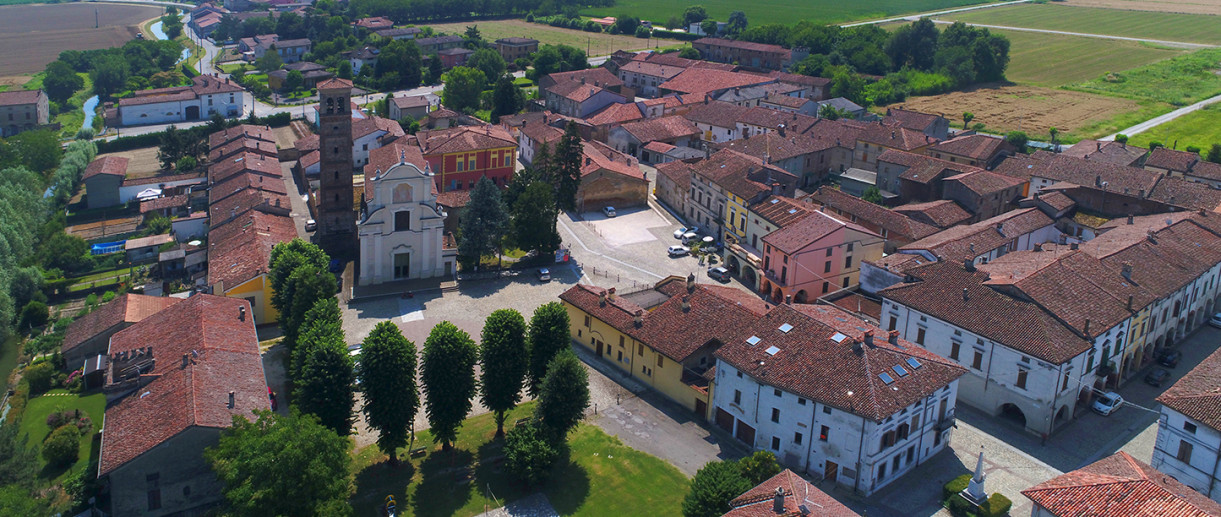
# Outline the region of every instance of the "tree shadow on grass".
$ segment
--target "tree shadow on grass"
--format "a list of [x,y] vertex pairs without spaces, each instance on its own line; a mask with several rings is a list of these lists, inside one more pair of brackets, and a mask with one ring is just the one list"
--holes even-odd
[[469,450],[455,448],[450,451],[432,451],[420,464],[422,479],[416,488],[411,502],[416,516],[450,516],[463,507],[471,499],[475,477],[472,467],[474,456]]
[[501,506],[531,494],[531,490],[508,473],[505,466],[505,458],[503,449],[504,438],[491,440],[482,444],[478,450],[478,457],[479,463],[475,472],[476,488],[492,505],[497,503]]
[[560,515],[571,515],[576,513],[582,506],[590,494],[590,478],[585,468],[574,461],[571,457],[571,450],[566,445],[561,452],[544,491],[553,507]]
[[393,495],[398,505],[403,505],[407,499],[407,492],[416,472],[415,465],[407,458],[400,456],[398,466],[391,466],[388,459],[373,464],[365,468],[357,474],[355,481],[357,488],[357,494],[363,495],[362,499],[352,501],[354,507],[365,512],[357,513],[369,515],[371,511],[382,508],[386,496]]

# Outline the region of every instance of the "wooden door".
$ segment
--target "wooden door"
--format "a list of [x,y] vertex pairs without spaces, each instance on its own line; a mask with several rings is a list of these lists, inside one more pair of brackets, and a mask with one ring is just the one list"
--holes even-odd
[[823,476],[824,480],[828,480],[833,481],[837,479],[839,467],[836,463],[828,460],[826,464]]

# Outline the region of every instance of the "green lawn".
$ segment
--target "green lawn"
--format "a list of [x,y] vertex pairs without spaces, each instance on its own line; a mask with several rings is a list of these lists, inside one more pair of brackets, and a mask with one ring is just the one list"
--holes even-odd
[[1221,49],[1206,49],[1129,70],[1107,74],[1092,80],[1072,85],[1072,89],[1099,94],[1170,103],[1176,105],[1186,105],[1221,93],[1221,75],[1217,72],[1221,65]]
[[46,424],[46,417],[54,411],[66,411],[78,409],[86,413],[92,421],[93,426],[89,435],[82,437],[80,454],[76,463],[68,468],[51,468],[44,465],[40,475],[43,479],[54,482],[60,481],[68,474],[87,467],[91,458],[94,443],[93,436],[101,429],[106,401],[105,394],[99,392],[83,396],[68,393],[64,390],[52,390],[46,394],[29,400],[20,423],[21,432],[29,436],[29,445],[33,447],[41,447],[41,443],[51,431]]
[[1150,142],[1159,142],[1166,146],[1173,146],[1177,145],[1177,149],[1184,149],[1188,146],[1195,146],[1207,152],[1214,143],[1221,143],[1221,105],[1214,104],[1199,111],[1190,113],[1172,121],[1155,127],[1131,137],[1130,143],[1146,148]]
[[1010,62],[1005,76],[1014,83],[1053,87],[1091,80],[1111,72],[1127,70],[1184,54],[1183,50],[1159,48],[1137,42],[1115,41],[1083,37],[1015,31],[994,30],[1011,41]]
[[[1059,135],[1059,140],[1064,143],[1072,143],[1084,139],[1094,139],[1116,133],[1137,124],[1172,111],[1174,107],[1166,103],[1151,101],[1140,101],[1140,107],[1136,110],[1117,114],[1110,118],[1087,124]],[[1035,138],[1047,141],[1050,135],[1042,135],[1030,134],[1031,138]]]
[[822,23],[833,23],[883,18],[898,15],[931,11],[987,3],[977,0],[859,0],[851,2],[832,0],[762,0],[751,2],[720,0],[693,1],[689,0],[618,0],[613,7],[593,7],[583,10],[582,14],[594,16],[616,16],[628,14],[658,23],[663,23],[673,16],[681,18],[686,7],[697,4],[704,6],[710,18],[726,22],[731,11],[740,10],[746,13],[749,24],[756,25],[777,23],[788,25],[807,19]]
[[477,26],[484,40],[489,41],[509,37],[527,37],[538,39],[541,44],[564,44],[588,50],[590,56],[608,55],[617,50],[642,50],[660,44],[668,44],[673,40],[644,39],[621,35],[613,35],[606,33],[593,33],[570,29],[552,27],[548,25],[527,22],[523,19],[510,19],[508,20],[485,20],[466,22],[428,24],[434,31],[462,35],[467,26]]
[[1051,3],[1047,4],[1026,4],[949,14],[938,19],[995,25],[1086,33],[1174,41],[1214,44],[1221,44],[1221,17],[1213,16],[1068,6]]
[[[351,502],[357,515],[375,515],[387,495],[394,494],[401,516],[468,516],[482,513],[486,506],[494,508],[533,493],[501,472],[501,441],[493,441],[495,423],[491,413],[466,420],[452,452],[442,452],[426,430],[418,435],[415,446],[428,448],[427,455],[407,462],[405,449],[400,452],[401,466],[392,469],[375,445],[356,452],[355,464],[357,491]],[[614,516],[647,513],[655,515],[679,515],[681,501],[687,491],[688,480],[679,470],[659,459],[625,446],[616,438],[607,435],[596,427],[582,424],[569,438],[570,454],[556,465],[549,482],[541,488],[560,515],[599,515]],[[510,426],[516,419],[526,417],[534,406],[530,403],[511,412],[505,425]],[[457,478],[470,468],[474,477],[463,483]]]

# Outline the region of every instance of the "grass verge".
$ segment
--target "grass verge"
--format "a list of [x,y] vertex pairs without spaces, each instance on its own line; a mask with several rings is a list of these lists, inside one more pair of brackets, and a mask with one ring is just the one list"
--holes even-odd
[[[544,492],[560,515],[614,516],[636,514],[646,508],[654,515],[679,515],[682,497],[686,494],[688,481],[682,473],[662,460],[630,448],[593,426],[582,424],[569,437],[569,454],[557,463],[548,482],[533,492],[510,478],[502,469],[501,441],[493,439],[496,425],[492,414],[485,414],[465,420],[452,452],[442,452],[427,430],[418,434],[416,445],[428,448],[425,456],[408,460],[406,448],[400,451],[400,466],[392,468],[376,445],[357,451],[354,463],[357,491],[350,501],[357,515],[374,515],[387,495],[394,494],[401,516],[470,516],[524,497],[536,491]],[[507,418],[507,425],[528,416],[534,405],[530,403],[513,410]],[[474,475],[468,481],[462,480],[468,472]]]
[[1188,146],[1195,146],[1207,152],[1214,143],[1221,143],[1221,105],[1214,104],[1198,111],[1185,115],[1167,123],[1157,126],[1131,137],[1130,143],[1146,148],[1150,142],[1158,142],[1169,147],[1173,146],[1179,149],[1184,149]]
[[74,464],[68,467],[51,467],[45,464],[40,455],[39,460],[41,467],[40,478],[53,482],[60,482],[69,474],[87,467],[90,460],[94,443],[93,436],[101,429],[106,401],[105,394],[99,392],[85,395],[70,394],[64,390],[53,390],[28,401],[20,423],[22,433],[29,436],[29,445],[41,447],[42,442],[51,431],[46,423],[46,417],[54,411],[69,411],[78,409],[87,414],[92,421],[92,430],[81,438],[81,447],[78,459]]
[[1204,49],[1192,53],[1121,72],[1113,72],[1096,79],[1073,85],[1069,88],[1074,90],[1136,99],[1158,101],[1180,106],[1189,104],[1221,93],[1221,49]]

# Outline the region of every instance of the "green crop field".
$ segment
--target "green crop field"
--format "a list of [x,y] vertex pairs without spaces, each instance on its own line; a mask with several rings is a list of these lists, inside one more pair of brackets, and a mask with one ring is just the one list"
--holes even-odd
[[1138,67],[1184,54],[1183,50],[1166,49],[1136,42],[1107,40],[1074,36],[1016,31],[995,30],[991,31],[1003,35],[1011,41],[1010,63],[1005,76],[1014,83],[1054,87],[1095,79],[1108,73]]
[[1221,49],[1206,49],[1125,71],[1111,73],[1086,82],[1076,84],[1070,87],[1079,91],[1124,97],[1141,100],[1150,100],[1183,106],[1221,93]]
[[541,44],[564,44],[588,50],[590,56],[608,55],[617,50],[642,50],[657,45],[663,46],[675,44],[674,40],[644,39],[621,35],[613,35],[606,33],[593,33],[576,30],[552,27],[548,25],[527,22],[521,18],[509,20],[485,20],[466,22],[426,24],[435,31],[450,34],[463,34],[467,26],[477,26],[483,39],[490,42],[500,38],[513,37],[527,37],[538,39]]
[[1069,6],[1049,4],[1023,4],[989,9],[949,14],[938,19],[995,25],[1141,38],[1211,44],[1221,44],[1221,16],[1197,15]]
[[1139,134],[1131,136],[1130,143],[1146,148],[1150,142],[1158,142],[1168,147],[1177,145],[1177,149],[1184,149],[1188,146],[1195,146],[1206,151],[1215,143],[1221,143],[1221,105],[1215,104],[1204,109],[1183,116],[1167,123],[1157,126]]
[[681,17],[687,6],[699,4],[705,7],[710,18],[720,21],[726,21],[732,11],[741,10],[745,13],[750,24],[755,25],[776,23],[790,25],[802,20],[810,20],[822,23],[837,23],[873,19],[987,3],[979,0],[859,0],[848,2],[833,0],[760,0],[752,2],[741,2],[725,0],[620,0],[612,7],[594,7],[584,10],[582,14],[594,16],[617,16],[621,14],[628,14],[657,23],[663,23],[673,16]]

